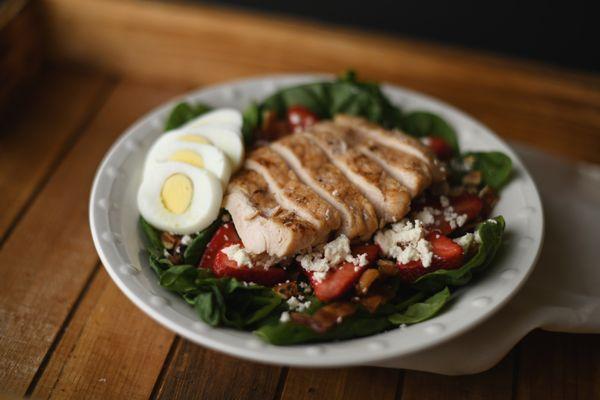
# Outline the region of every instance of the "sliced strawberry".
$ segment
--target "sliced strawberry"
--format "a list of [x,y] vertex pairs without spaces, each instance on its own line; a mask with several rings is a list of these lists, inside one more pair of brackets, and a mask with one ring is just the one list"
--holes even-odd
[[372,245],[364,245],[354,248],[352,252],[356,256],[366,253],[366,258],[369,264],[360,267],[352,263],[343,263],[336,269],[329,271],[323,280],[319,281],[313,278],[313,274],[309,273],[310,282],[316,296],[322,301],[329,301],[338,298],[347,292],[355,283],[360,277],[368,265],[372,263],[378,258],[379,250],[379,246],[371,244]]
[[258,265],[251,268],[245,265],[239,266],[237,262],[228,258],[226,254],[221,251],[224,248],[236,244],[243,246],[242,242],[237,233],[233,224],[229,223],[224,225],[219,228],[207,246],[199,265],[200,268],[204,268],[211,269],[216,276],[221,277],[233,277],[243,281],[266,285],[271,285],[284,281],[287,277],[287,272],[281,268],[273,267],[266,269]]
[[223,225],[217,230],[208,244],[198,266],[202,268],[212,269],[217,255],[224,248],[234,244],[242,244],[241,240],[238,235],[233,224],[231,222]]
[[234,260],[230,260],[226,254],[220,251],[216,256],[212,269],[213,273],[219,277],[232,277],[245,282],[252,282],[263,285],[270,286],[283,281],[287,280],[287,272],[283,269],[274,266],[266,269],[258,265],[251,267],[244,265],[240,265]]
[[425,139],[426,145],[433,151],[438,159],[443,160],[447,160],[453,157],[453,150],[451,146],[443,139],[439,137],[430,136]]
[[286,119],[289,127],[292,132],[297,132],[301,131],[317,122],[319,120],[318,116],[306,107],[299,105],[288,107],[287,112]]
[[456,213],[460,215],[465,213],[467,216],[467,222],[476,219],[480,214],[483,208],[483,202],[481,198],[474,194],[462,194],[462,195],[450,198],[450,203]]
[[408,283],[414,282],[418,278],[423,275],[441,269],[455,269],[460,267],[463,263],[464,253],[462,247],[447,237],[438,233],[432,233],[427,236],[427,240],[431,243],[433,257],[431,265],[427,268],[423,267],[421,261],[411,261],[405,264],[398,264],[399,274],[401,281]]

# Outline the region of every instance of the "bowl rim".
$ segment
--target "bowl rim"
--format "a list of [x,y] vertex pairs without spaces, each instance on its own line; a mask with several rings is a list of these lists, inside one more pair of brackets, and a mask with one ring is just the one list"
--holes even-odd
[[[93,241],[101,261],[109,275],[123,293],[139,308],[156,321],[168,329],[196,343],[217,351],[248,360],[270,364],[309,367],[328,367],[372,364],[404,356],[435,347],[460,335],[487,320],[505,305],[521,288],[533,270],[541,251],[544,234],[543,207],[537,187],[526,167],[512,149],[490,129],[469,115],[442,101],[419,92],[396,85],[382,82],[381,87],[386,91],[396,92],[408,98],[415,98],[469,123],[501,145],[501,150],[509,155],[529,189],[537,225],[530,245],[535,246],[534,251],[528,254],[523,273],[498,300],[494,302],[485,310],[453,330],[436,335],[431,335],[411,346],[400,348],[386,344],[382,348],[380,338],[397,334],[401,328],[366,337],[336,342],[281,346],[262,344],[248,331],[246,339],[234,339],[235,345],[218,336],[213,338],[205,335],[210,330],[219,330],[225,332],[224,328],[203,327],[199,319],[194,324],[195,328],[183,326],[172,313],[180,313],[167,307],[157,307],[148,300],[135,293],[130,284],[126,283],[118,268],[124,264],[113,262],[107,254],[110,241],[103,238],[97,222],[107,211],[98,207],[101,178],[106,175],[109,162],[123,147],[128,138],[150,120],[165,114],[176,103],[183,100],[192,100],[206,92],[223,90],[261,83],[275,83],[293,81],[303,82],[315,80],[332,79],[332,74],[305,74],[273,74],[231,81],[203,87],[176,97],[152,109],[137,120],[114,142],[100,163],[94,178],[89,203],[89,220]],[[363,345],[366,341],[372,351],[361,351],[332,354],[328,350],[335,347],[352,346],[359,343]],[[428,324],[432,334],[437,332],[439,325],[433,322]],[[444,313],[430,320],[413,326],[420,326],[441,317]]]

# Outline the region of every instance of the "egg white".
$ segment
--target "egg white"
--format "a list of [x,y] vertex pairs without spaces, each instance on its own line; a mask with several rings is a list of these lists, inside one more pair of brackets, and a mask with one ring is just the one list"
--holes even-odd
[[163,136],[172,138],[177,141],[185,143],[192,143],[182,139],[187,135],[191,135],[200,136],[206,139],[212,144],[224,152],[231,163],[232,171],[236,171],[241,165],[243,161],[245,152],[242,137],[235,132],[229,129],[212,125],[202,125],[200,126],[188,126],[167,132]]
[[162,135],[151,148],[146,158],[144,169],[144,177],[153,173],[153,165],[159,163],[169,162],[172,155],[179,151],[188,150],[198,154],[202,159],[204,164],[203,168],[213,173],[221,182],[224,189],[228,183],[231,175],[231,167],[229,159],[222,150],[212,145],[181,141],[176,140],[175,136],[167,135]]
[[234,131],[241,137],[241,133],[243,122],[242,114],[238,110],[230,108],[220,108],[209,112],[208,112],[188,122],[185,126],[189,128],[205,126],[215,126],[220,127]]
[[[139,211],[145,220],[158,229],[178,234],[191,234],[205,229],[218,217],[223,197],[223,190],[220,181],[213,173],[182,162],[168,161],[170,162],[152,164],[150,173],[146,174],[139,189],[137,199]],[[176,214],[168,210],[164,205],[161,194],[164,183],[171,176],[177,174],[183,174],[191,180],[193,186],[191,202],[186,210],[180,214]]]

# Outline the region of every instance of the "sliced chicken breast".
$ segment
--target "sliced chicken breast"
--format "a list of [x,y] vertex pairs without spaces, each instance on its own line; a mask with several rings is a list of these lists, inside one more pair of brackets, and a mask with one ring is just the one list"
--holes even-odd
[[341,224],[341,219],[337,210],[306,185],[301,182],[296,175],[279,155],[269,147],[263,147],[253,151],[246,160],[245,167],[258,173],[264,178],[278,203],[284,208],[295,213],[315,227],[319,238],[324,239],[333,231],[337,230]]
[[312,225],[292,212],[283,208],[279,205],[270,191],[267,183],[257,172],[249,170],[243,170],[238,172],[228,186],[228,192],[224,200],[224,208],[228,210],[231,215],[237,231],[247,251],[254,254],[260,254],[265,253],[271,256],[280,257],[290,256],[301,250],[308,248],[316,244],[316,230]]
[[382,145],[397,149],[397,150],[414,156],[425,162],[430,171],[433,181],[437,182],[445,179],[445,172],[438,161],[430,150],[418,140],[397,130],[387,130],[363,118],[348,115],[340,114],[335,117],[334,123],[351,128],[358,134],[369,140]]
[[324,121],[314,125],[306,131],[312,141],[323,150],[331,161],[362,193],[374,206],[382,223],[398,221],[405,216],[409,209],[411,198],[406,188],[393,178],[376,162],[349,144],[346,140],[346,128],[328,121]]
[[275,142],[271,146],[287,163],[301,180],[310,187],[320,196],[336,208],[342,219],[342,225],[339,232],[344,234],[351,240],[355,238],[367,240],[371,237],[378,227],[377,215],[373,206],[354,186],[337,167],[332,164],[325,153],[311,141],[307,134],[294,134]]

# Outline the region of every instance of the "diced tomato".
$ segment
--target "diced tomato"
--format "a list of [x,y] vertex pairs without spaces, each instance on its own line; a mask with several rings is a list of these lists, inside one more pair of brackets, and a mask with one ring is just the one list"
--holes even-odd
[[352,251],[355,256],[366,253],[366,257],[369,264],[359,267],[352,263],[344,263],[336,269],[330,271],[323,280],[318,281],[309,273],[310,282],[316,296],[322,301],[331,301],[345,294],[355,283],[360,277],[368,265],[373,263],[378,257],[380,248],[376,245],[366,245],[358,246]]
[[400,269],[399,277],[403,282],[408,283],[414,282],[418,278],[423,275],[441,269],[455,269],[460,267],[463,263],[464,253],[462,247],[449,238],[438,233],[432,233],[427,236],[427,240],[431,243],[433,257],[431,265],[425,269],[420,260],[411,262],[404,264],[397,264],[399,271]]
[[434,152],[438,159],[443,160],[447,160],[453,157],[453,150],[451,146],[443,139],[439,137],[430,136],[427,137],[425,142],[428,147]]
[[243,281],[266,285],[273,285],[287,279],[287,272],[281,268],[273,267],[266,269],[258,265],[251,268],[244,265],[240,266],[237,262],[228,258],[226,254],[221,251],[224,248],[236,244],[243,246],[242,242],[237,233],[233,224],[229,223],[224,225],[219,228],[207,246],[199,265],[200,268],[204,268],[211,269],[216,276],[221,277],[232,277]]
[[295,105],[288,108],[286,118],[288,125],[292,132],[297,132],[301,131],[317,122],[319,119],[317,115],[307,108],[303,106],[299,105]]

